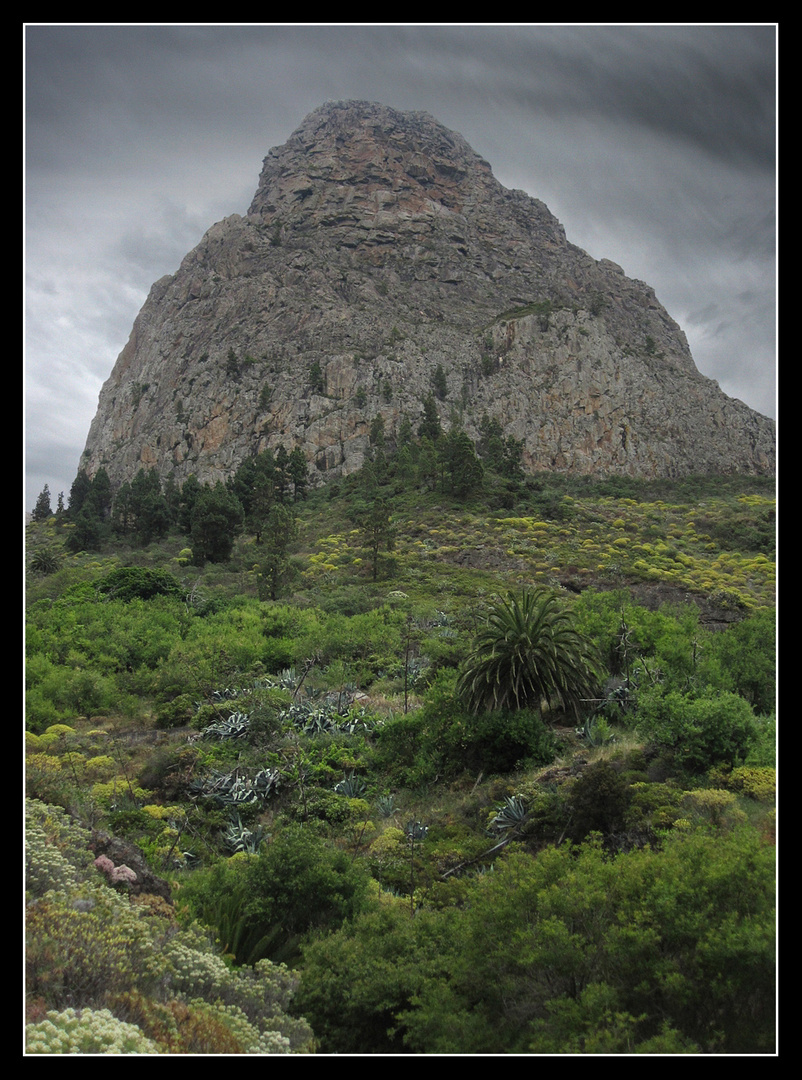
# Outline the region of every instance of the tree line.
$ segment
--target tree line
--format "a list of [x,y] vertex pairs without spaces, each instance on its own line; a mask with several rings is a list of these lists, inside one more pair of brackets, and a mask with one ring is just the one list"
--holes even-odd
[[[274,452],[271,448],[245,460],[228,480],[202,484],[193,473],[180,486],[171,476],[164,482],[155,469],[142,469],[115,492],[105,468],[101,467],[92,478],[81,468],[72,484],[67,507],[60,492],[55,516],[71,527],[65,544],[70,552],[98,551],[114,537],[143,547],[176,531],[188,537],[196,565],[229,560],[236,537],[245,531],[276,552],[270,566],[271,595],[277,590],[281,563],[294,530],[293,505],[306,497],[310,483],[308,464],[300,446],[289,451],[282,445]],[[378,575],[379,549],[391,547],[388,501],[394,492],[417,488],[466,497],[485,490],[488,480],[515,488],[524,477],[521,461],[523,442],[504,436],[499,420],[482,417],[479,441],[475,444],[454,416],[449,431],[443,429],[433,391],[423,399],[423,414],[416,431],[407,417],[391,439],[386,435],[384,417],[378,413],[371,424],[369,446],[363,469],[364,497],[354,509],[354,519],[366,536],[366,546],[372,553],[373,577]],[[53,517],[49,487],[45,484],[31,515],[39,523]]]

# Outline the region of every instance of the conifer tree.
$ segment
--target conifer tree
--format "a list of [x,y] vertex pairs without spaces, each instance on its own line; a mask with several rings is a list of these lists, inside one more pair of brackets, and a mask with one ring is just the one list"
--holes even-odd
[[275,601],[278,597],[290,567],[288,548],[297,535],[297,524],[293,510],[280,504],[274,504],[267,518],[264,529],[263,552],[260,568],[260,582],[259,591],[261,599],[269,599]]
[[216,563],[228,561],[231,556],[235,537],[242,530],[243,516],[242,507],[234,495],[228,490],[222,482],[218,481],[214,487],[204,486],[195,503],[192,515],[191,538],[194,563],[203,566],[207,561]]
[[39,522],[44,521],[52,516],[50,493],[47,482],[37,499],[35,507],[32,513],[32,520]]
[[74,519],[79,514],[88,495],[91,487],[91,482],[88,475],[84,469],[80,469],[76,477],[71,486],[69,499],[68,512],[69,518]]
[[442,430],[434,394],[430,391],[424,400],[423,405],[424,411],[423,418],[418,428],[417,434],[420,439],[428,438],[435,444],[442,434]]
[[287,472],[293,484],[293,502],[305,497],[308,481],[308,468],[305,455],[299,447],[295,447],[288,457]]

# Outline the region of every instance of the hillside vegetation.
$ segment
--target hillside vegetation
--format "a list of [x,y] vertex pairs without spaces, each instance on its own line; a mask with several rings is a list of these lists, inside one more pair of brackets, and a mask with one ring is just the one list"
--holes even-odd
[[113,500],[101,481],[75,483],[68,510],[39,505],[27,530],[26,727],[27,1048],[29,1053],[774,1053],[775,497],[771,480],[724,476],[660,482],[522,477],[509,445],[492,466],[453,446],[428,460],[425,434],[412,455],[385,459],[378,430],[376,458],[358,474],[313,492],[302,469],[284,489],[270,461],[251,466],[226,487],[166,491],[147,477]]

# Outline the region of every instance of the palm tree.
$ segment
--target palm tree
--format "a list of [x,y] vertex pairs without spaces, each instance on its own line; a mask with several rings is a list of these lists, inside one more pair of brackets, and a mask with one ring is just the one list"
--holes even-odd
[[583,701],[597,696],[599,683],[598,662],[593,645],[576,629],[570,612],[562,608],[555,594],[545,589],[524,589],[519,599],[510,592],[506,600],[500,599],[495,602],[488,616],[486,625],[476,637],[474,650],[467,660],[457,682],[457,691],[472,712],[497,709],[522,708],[559,707],[578,716]]

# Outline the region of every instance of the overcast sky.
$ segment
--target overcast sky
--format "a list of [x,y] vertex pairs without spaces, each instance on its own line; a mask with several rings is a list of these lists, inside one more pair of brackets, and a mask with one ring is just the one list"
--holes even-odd
[[266,152],[284,142],[310,111],[329,99],[366,99],[404,110],[425,110],[467,139],[501,183],[541,199],[563,224],[569,241],[655,287],[658,298],[686,333],[698,369],[729,394],[768,416],[775,416],[776,27],[772,24],[728,25],[131,25],[28,24],[24,27],[26,251],[25,383],[26,451],[25,509],[31,510],[44,484],[68,497],[103,383],[108,377],[154,280],[173,271],[210,226],[229,214],[247,212]]

